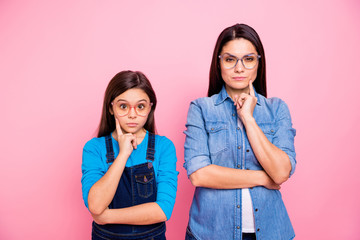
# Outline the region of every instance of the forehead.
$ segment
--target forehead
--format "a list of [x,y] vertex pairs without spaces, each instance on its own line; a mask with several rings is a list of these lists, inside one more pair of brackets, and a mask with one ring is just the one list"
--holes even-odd
[[238,38],[240,39],[235,39],[228,42],[224,45],[222,49],[221,54],[225,53],[229,53],[233,55],[243,56],[248,54],[253,53],[257,54],[257,52],[254,45],[248,40],[243,38]]
[[148,96],[142,89],[134,88],[132,89],[130,89],[121,94],[114,99],[115,102],[121,100],[128,101],[126,102],[134,103],[144,100],[148,102],[150,101]]

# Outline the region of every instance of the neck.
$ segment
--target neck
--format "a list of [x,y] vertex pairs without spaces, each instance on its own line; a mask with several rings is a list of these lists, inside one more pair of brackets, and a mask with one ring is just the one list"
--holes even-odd
[[225,86],[225,88],[228,94],[234,102],[235,96],[235,95],[240,96],[240,94],[244,93],[249,94],[249,91],[250,93],[249,87],[247,87],[243,89],[237,89],[231,88],[227,86]]

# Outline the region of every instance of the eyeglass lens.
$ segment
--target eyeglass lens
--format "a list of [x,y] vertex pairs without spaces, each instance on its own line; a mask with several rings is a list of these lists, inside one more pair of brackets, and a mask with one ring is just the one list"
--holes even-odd
[[255,67],[257,65],[258,61],[258,56],[254,54],[245,55],[240,59],[235,56],[226,53],[221,56],[221,58],[222,62],[225,68],[230,69],[235,67],[239,60],[241,62],[243,66],[247,69],[251,69]]
[[133,109],[134,107],[135,113],[139,116],[146,116],[149,112],[151,108],[151,104],[144,102],[139,103],[133,106],[127,103],[123,102],[117,102],[115,106],[116,106],[116,110],[115,110],[118,116],[124,116],[128,115],[132,107]]

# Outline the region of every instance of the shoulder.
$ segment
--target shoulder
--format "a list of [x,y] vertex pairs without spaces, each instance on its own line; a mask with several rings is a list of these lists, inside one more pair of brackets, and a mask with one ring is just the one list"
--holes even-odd
[[194,100],[189,104],[191,105],[193,104],[199,106],[199,107],[206,106],[210,104],[214,105],[214,101],[215,95],[211,96],[213,97],[202,97]]
[[170,139],[165,136],[157,135],[155,135],[156,145],[157,146],[164,149],[171,148],[175,148],[173,143]]
[[276,109],[282,106],[286,106],[285,100],[284,102],[281,98],[276,97],[266,98],[263,95],[259,94],[258,95],[258,103],[259,101],[260,105],[264,105],[268,107],[271,107],[272,109]]
[[95,137],[85,143],[83,150],[86,151],[99,151],[99,152],[104,148],[106,147],[105,142],[105,137]]
[[282,118],[283,117],[286,115],[290,117],[290,112],[288,106],[285,101],[280,98],[276,97],[266,98],[263,96],[259,94],[258,96],[258,100],[261,106],[263,106],[274,114],[274,115]]

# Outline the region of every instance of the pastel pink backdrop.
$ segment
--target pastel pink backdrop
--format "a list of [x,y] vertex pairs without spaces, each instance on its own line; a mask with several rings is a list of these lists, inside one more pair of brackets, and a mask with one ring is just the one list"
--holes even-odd
[[297,130],[296,145],[298,163],[295,175],[282,186],[282,194],[297,235],[296,239],[359,239],[360,232],[359,177],[360,160],[359,155],[360,117],[359,108],[360,2],[355,0],[319,1],[308,0],[298,1],[155,1],[51,1],[39,0],[19,1],[1,0],[0,5],[0,99],[1,113],[0,221],[0,239],[90,239],[91,218],[82,201],[80,180],[82,147],[95,133],[99,121],[103,95],[108,82],[117,72],[127,69],[143,71],[151,80],[159,101],[155,118],[159,134],[168,136],[176,144],[179,174],[178,195],[172,217],[168,223],[167,237],[172,240],[183,239],[194,187],[188,181],[182,165],[185,122],[189,101],[206,95],[210,61],[216,38],[225,27],[238,23],[246,23],[254,27],[261,36],[266,52],[267,63],[268,95],[283,98],[290,107],[294,125]]

